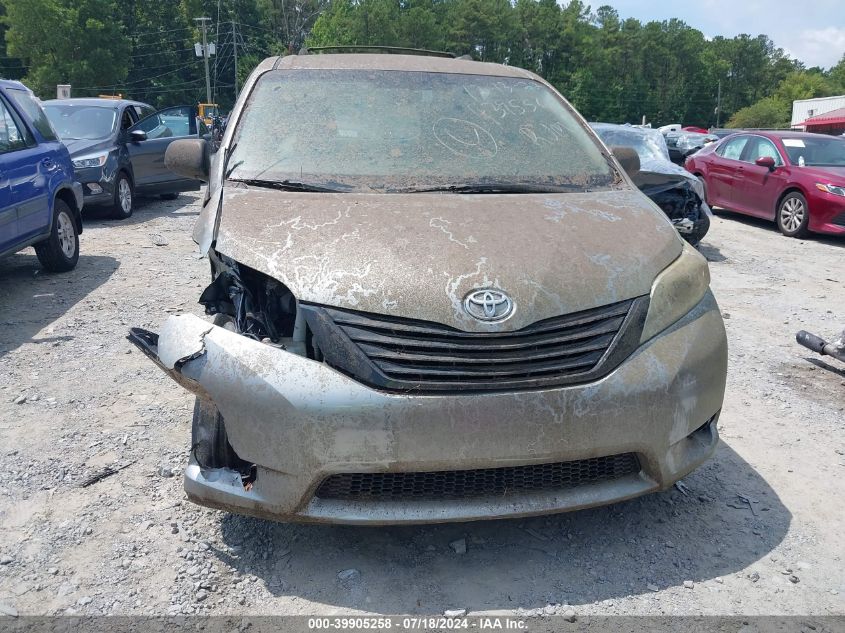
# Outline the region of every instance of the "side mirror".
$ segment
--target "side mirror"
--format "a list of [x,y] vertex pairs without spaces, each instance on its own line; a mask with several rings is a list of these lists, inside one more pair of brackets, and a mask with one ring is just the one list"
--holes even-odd
[[609,149],[613,155],[628,175],[629,177],[633,177],[640,172],[641,165],[639,157],[636,151],[632,148],[619,146],[614,146]]
[[770,156],[763,156],[759,157],[755,160],[755,164],[761,167],[764,167],[773,172],[776,166],[774,158]]
[[171,142],[168,146],[164,158],[165,167],[181,176],[191,179],[207,182],[209,177],[210,163],[208,143],[202,139],[182,139]]
[[141,130],[134,130],[130,132],[130,138],[131,142],[135,143],[147,140],[147,135],[145,131]]

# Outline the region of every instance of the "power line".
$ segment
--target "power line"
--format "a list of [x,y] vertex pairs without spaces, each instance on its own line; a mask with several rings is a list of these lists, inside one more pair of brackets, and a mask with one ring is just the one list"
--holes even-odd
[[129,34],[128,37],[140,37],[150,35],[158,35],[188,30],[190,30],[190,27],[180,27],[180,28],[165,30],[155,31],[151,31],[140,33]]
[[165,44],[178,42],[183,43],[191,39],[187,34],[185,37],[170,39],[162,40],[154,42],[138,43],[133,43],[133,48],[147,48],[153,46],[161,46]]
[[133,58],[146,57],[156,55],[161,55],[186,52],[195,50],[192,48],[188,48],[184,49],[168,50],[163,50],[155,51],[150,53],[136,54],[130,55],[129,58],[135,59]]
[[147,82],[191,67],[191,64],[182,64],[180,67],[160,74],[129,82],[117,83],[105,86],[91,87],[82,87],[78,89],[88,90],[107,89],[120,89],[132,86],[136,84]]

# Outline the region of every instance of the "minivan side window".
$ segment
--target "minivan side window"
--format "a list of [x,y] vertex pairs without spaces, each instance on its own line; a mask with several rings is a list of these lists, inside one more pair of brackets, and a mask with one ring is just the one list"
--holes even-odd
[[7,93],[15,103],[30,119],[34,127],[46,141],[54,141],[58,140],[56,134],[43,110],[32,94],[27,91],[19,89],[8,89]]
[[4,153],[18,150],[26,148],[28,145],[25,132],[21,129],[4,102],[0,99],[0,153]]
[[749,136],[741,136],[728,140],[720,154],[725,158],[735,160],[739,160],[746,145],[749,139]]

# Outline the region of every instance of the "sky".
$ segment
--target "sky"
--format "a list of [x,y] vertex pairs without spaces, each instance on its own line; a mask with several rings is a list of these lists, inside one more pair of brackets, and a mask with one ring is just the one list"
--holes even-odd
[[845,0],[809,0],[803,3],[791,0],[659,0],[586,0],[593,10],[605,3],[616,8],[622,18],[632,17],[644,22],[676,17],[710,37],[719,35],[731,37],[744,32],[752,35],[765,34],[794,58],[804,62],[807,67],[818,66],[828,68],[836,64],[845,54]]

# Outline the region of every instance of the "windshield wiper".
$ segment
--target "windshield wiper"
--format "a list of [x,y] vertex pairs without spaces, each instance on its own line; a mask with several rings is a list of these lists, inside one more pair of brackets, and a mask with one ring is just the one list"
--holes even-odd
[[251,186],[275,189],[287,191],[296,191],[322,193],[342,192],[344,189],[333,188],[309,183],[287,180],[275,180],[253,179],[246,178],[242,179],[230,179],[234,182],[240,182]]
[[555,193],[577,191],[587,191],[583,187],[571,185],[551,185],[536,183],[483,182],[485,183],[469,183],[417,188],[410,188],[391,190],[392,193],[425,193],[432,192],[465,193]]

